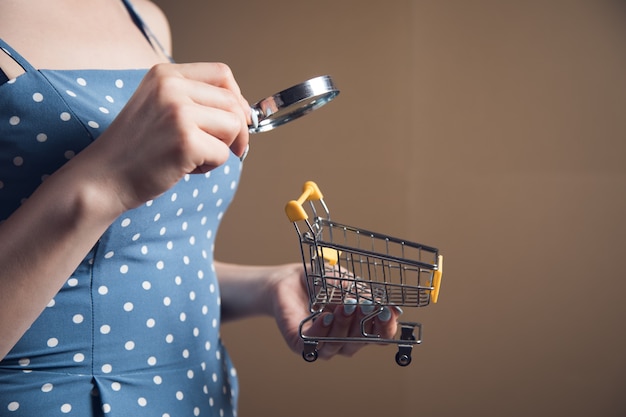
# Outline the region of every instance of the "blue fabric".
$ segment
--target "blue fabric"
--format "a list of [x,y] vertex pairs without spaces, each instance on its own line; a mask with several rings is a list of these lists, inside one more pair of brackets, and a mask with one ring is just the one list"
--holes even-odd
[[[236,190],[242,165],[234,154],[226,164],[205,175],[188,175],[164,195],[124,214],[111,225],[33,325],[0,364],[0,416],[60,416],[235,416],[238,390],[236,372],[219,338],[220,314],[220,293],[213,266],[213,247],[219,223]],[[145,74],[146,70],[36,70],[0,38],[0,44],[27,72],[0,85],[0,221],[8,217],[46,178],[97,138],[109,125],[133,93]]]

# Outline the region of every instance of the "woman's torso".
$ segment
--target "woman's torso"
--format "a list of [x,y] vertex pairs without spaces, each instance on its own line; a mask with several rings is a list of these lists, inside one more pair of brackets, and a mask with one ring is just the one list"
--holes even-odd
[[[231,415],[237,387],[235,373],[219,340],[220,305],[219,290],[213,266],[213,247],[218,225],[236,189],[242,165],[234,154],[225,165],[205,175],[189,175],[163,196],[123,215],[113,223],[27,333],[0,364],[0,415],[39,415],[44,409],[47,415],[84,415],[104,413],[111,416],[132,415]],[[37,70],[6,43],[0,42],[26,70],[24,74],[0,85],[0,219],[6,218],[49,175],[91,143],[110,123],[137,87],[146,70]]]

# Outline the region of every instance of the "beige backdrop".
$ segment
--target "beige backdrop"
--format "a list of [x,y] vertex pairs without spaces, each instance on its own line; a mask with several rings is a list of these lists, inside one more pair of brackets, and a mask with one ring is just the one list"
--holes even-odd
[[298,195],[303,181],[313,179],[321,186],[335,220],[439,247],[446,258],[440,302],[425,309],[406,310],[405,316],[424,324],[424,343],[414,349],[413,363],[405,369],[394,364],[395,347],[372,347],[350,358],[310,364],[288,351],[268,318],[226,325],[222,332],[237,364],[241,381],[240,416],[309,417],[329,416],[528,417],[626,416],[626,282],[623,265],[626,254],[626,4],[622,1],[402,1],[324,0],[301,2],[291,0],[241,1],[157,0],[171,17],[177,61],[218,60],[230,64],[250,102],[316,75],[331,74],[342,91],[337,100],[313,114],[273,132],[254,136],[236,200],[219,234],[218,257],[228,261],[268,264],[300,260],[295,232],[283,213],[284,203]]

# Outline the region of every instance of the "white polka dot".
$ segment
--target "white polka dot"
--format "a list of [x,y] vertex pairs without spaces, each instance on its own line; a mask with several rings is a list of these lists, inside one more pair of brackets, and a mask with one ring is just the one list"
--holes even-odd
[[144,245],[141,248],[141,252],[143,255],[147,255],[148,253],[148,247]]
[[198,337],[200,332],[198,328],[197,327],[193,329],[193,333],[194,337]]
[[48,138],[46,134],[44,133],[40,133],[36,135],[36,140],[41,143],[46,142]]
[[229,165],[225,165],[224,168],[224,173],[228,175],[230,173],[230,169],[231,169]]
[[19,403],[14,401],[14,402],[9,403],[7,408],[8,408],[9,411],[13,412],[18,410],[20,406],[20,404]]
[[42,102],[44,98],[42,94],[38,92],[36,93],[34,93],[32,97],[34,102]]
[[57,346],[59,342],[57,338],[49,338],[47,342],[47,346],[52,348]]
[[199,270],[197,274],[198,279],[204,279],[204,271],[200,270]]
[[189,351],[187,349],[184,349],[182,353],[183,358],[187,359],[187,357],[188,359],[190,354]]
[[162,227],[159,232],[159,233],[161,236],[165,235],[166,231],[167,231],[166,227]]
[[77,97],[76,93],[74,93],[74,92],[70,90],[66,90],[66,94],[72,97]]
[[179,319],[181,322],[185,322],[186,320],[186,313],[182,312],[181,314],[180,312]]
[[103,285],[98,288],[98,292],[100,295],[104,295],[108,294],[108,287],[107,287]]
[[17,116],[13,116],[9,118],[9,124],[13,126],[18,125],[20,122],[20,118]]
[[76,79],[77,84],[79,84],[81,86],[86,86],[87,84],[86,80],[84,78],[80,77]]
[[68,121],[72,118],[71,117],[70,113],[66,112],[62,112],[60,115],[61,120],[64,121]]
[[114,103],[114,101],[113,97],[110,96],[110,95],[106,95],[108,96],[105,96],[105,98],[108,102],[113,103]]
[[121,384],[118,382],[113,382],[111,385],[111,389],[114,391],[120,391],[121,389]]
[[110,325],[105,324],[100,327],[100,333],[104,335],[109,334],[111,330],[111,329]]
[[216,203],[216,207],[220,207],[223,203],[223,199],[219,198],[221,199],[218,199]]
[[85,355],[81,353],[76,353],[73,357],[73,361],[77,363],[80,363],[84,361],[85,359]]
[[193,246],[194,244],[195,246],[196,240],[195,236],[191,236],[189,239],[189,244]]
[[148,281],[144,281],[142,284],[142,288],[145,290],[150,290],[151,288],[151,283]]
[[212,187],[212,191],[214,194],[218,192],[219,188],[220,187],[216,184]]
[[205,349],[206,351],[210,351],[211,349],[211,345],[210,341],[206,341],[205,345]]
[[114,256],[114,252],[112,251],[108,251],[110,252],[107,252],[104,256],[105,259],[109,259],[113,257]]
[[217,382],[218,378],[216,373],[214,373],[213,372],[212,377],[213,382]]
[[52,391],[53,389],[53,384],[49,383],[45,383],[41,388],[41,391],[46,393]]
[[104,403],[102,406],[102,411],[106,414],[111,412],[111,408],[110,404]]
[[188,370],[187,373],[187,378],[189,379],[193,379],[194,375],[194,372],[192,370]]
[[145,398],[141,397],[137,399],[138,404],[142,407],[145,407],[147,404],[147,400]]
[[196,293],[193,291],[192,290],[189,294],[189,298],[192,302],[193,301],[196,299]]
[[164,268],[164,262],[162,261],[158,261],[156,265],[156,268],[160,270],[163,270]]
[[69,160],[70,159],[71,159],[75,156],[75,152],[71,150],[69,150],[64,152],[64,157]]
[[75,314],[72,319],[75,324],[81,324],[84,320],[84,318],[82,314]]
[[148,358],[147,363],[149,366],[153,366],[156,365],[157,361],[157,358],[153,356],[152,356]]
[[175,284],[179,286],[182,284],[182,278],[180,276],[176,276],[174,282],[175,280]]
[[156,323],[155,319],[151,318],[146,321],[146,327],[151,328],[153,328],[154,327]]
[[193,411],[194,415],[195,417],[196,415],[196,417],[200,415],[200,408],[196,407],[195,407]]
[[173,248],[173,243],[172,241],[168,241],[168,244],[167,242],[166,247],[168,250],[172,250]]
[[68,286],[72,287],[76,287],[78,284],[78,279],[74,278],[69,278],[67,282]]
[[87,123],[89,127],[94,128],[96,129],[100,127],[98,123],[95,121],[88,121],[88,123]]
[[134,306],[132,302],[127,302],[123,305],[123,309],[128,312],[132,311],[134,308]]
[[177,193],[173,193],[171,196],[171,198],[170,198],[172,202],[175,202],[176,201],[178,196],[177,197]]
[[135,347],[135,343],[132,341],[127,341],[124,346],[126,350],[130,351],[134,349]]
[[179,391],[176,392],[176,397],[178,400],[182,400],[184,399],[184,395],[183,392]]
[[141,235],[142,234],[139,233],[135,234],[132,238],[133,241],[137,241],[141,236]]
[[131,223],[131,219],[127,218],[126,218],[122,220],[121,225],[123,227],[128,227]]
[[22,157],[18,156],[13,159],[13,164],[18,167],[23,165],[24,161]]
[[101,368],[102,372],[106,374],[107,374],[112,372],[112,365],[110,364],[104,364]]
[[26,358],[23,358],[18,361],[18,364],[23,367],[28,366],[30,363],[30,359]]
[[109,114],[110,112],[107,108],[103,107],[99,107],[100,112],[104,113],[105,114]]
[[62,413],[66,414],[71,412],[72,408],[71,404],[65,403],[67,404],[63,404],[60,409]]
[[153,377],[153,380],[154,384],[158,385],[162,384],[162,377],[158,375],[157,375]]
[[119,79],[115,81],[115,86],[118,88],[123,88],[124,84],[123,80]]
[[120,268],[120,273],[124,274],[128,273],[129,268],[128,265],[122,265]]
[[202,211],[204,207],[204,203],[203,205],[202,203],[198,205],[196,209],[198,213],[199,212]]
[[174,340],[174,339],[173,335],[169,334],[168,334],[165,339],[166,343],[171,344]]

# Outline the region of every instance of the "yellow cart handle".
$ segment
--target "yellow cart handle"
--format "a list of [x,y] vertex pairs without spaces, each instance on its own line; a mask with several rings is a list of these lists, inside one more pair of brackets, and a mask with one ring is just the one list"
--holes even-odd
[[285,208],[285,211],[290,221],[294,222],[304,220],[308,218],[308,215],[302,206],[306,201],[323,199],[323,196],[319,188],[315,182],[311,181],[307,181],[303,186],[303,191],[300,197],[296,200],[292,200],[288,202]]
[[439,296],[441,282],[443,271],[443,256],[439,254],[438,259],[438,268],[434,271],[433,282],[433,288],[431,291],[431,299],[433,303],[437,303]]

